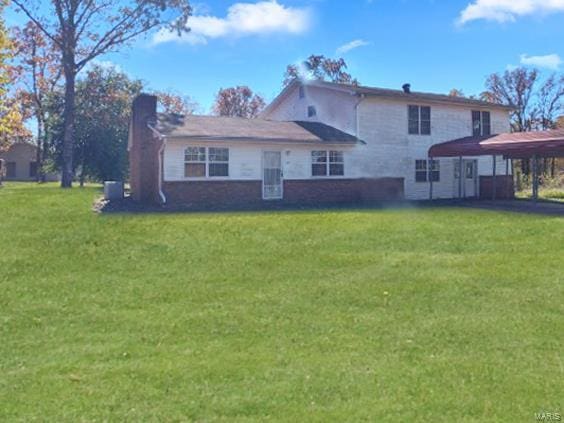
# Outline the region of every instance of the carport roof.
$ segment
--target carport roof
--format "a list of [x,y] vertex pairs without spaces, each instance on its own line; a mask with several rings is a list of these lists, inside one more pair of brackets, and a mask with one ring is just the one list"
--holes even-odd
[[559,130],[527,132],[517,133],[507,133],[484,137],[466,137],[434,145],[430,148],[428,153],[429,157],[449,157],[468,156],[501,155],[511,158],[529,158],[534,156],[545,157],[557,157],[564,156],[564,128]]

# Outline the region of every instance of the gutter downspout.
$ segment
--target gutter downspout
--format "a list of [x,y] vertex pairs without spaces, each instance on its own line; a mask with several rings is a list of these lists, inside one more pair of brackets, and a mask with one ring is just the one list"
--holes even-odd
[[360,119],[358,111],[358,108],[362,102],[365,98],[365,94],[358,94],[359,99],[358,100],[354,107],[356,123],[356,136],[357,140],[360,139],[360,133],[359,135],[360,129]]
[[156,135],[161,142],[161,145],[158,151],[158,163],[159,167],[158,171],[159,173],[158,180],[158,184],[159,194],[162,204],[166,204],[167,200],[165,195],[162,189],[163,175],[163,163],[164,151],[166,144],[167,139],[163,136],[151,125],[147,124],[148,128]]

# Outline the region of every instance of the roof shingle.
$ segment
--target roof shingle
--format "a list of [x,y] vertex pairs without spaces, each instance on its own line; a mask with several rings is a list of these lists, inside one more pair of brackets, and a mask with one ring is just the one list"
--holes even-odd
[[231,141],[244,141],[279,142],[317,144],[354,144],[361,142],[354,136],[319,122],[293,122],[273,121],[261,119],[248,119],[231,117],[165,114],[158,114],[156,130],[162,135],[168,138],[185,138],[212,141],[224,140]]

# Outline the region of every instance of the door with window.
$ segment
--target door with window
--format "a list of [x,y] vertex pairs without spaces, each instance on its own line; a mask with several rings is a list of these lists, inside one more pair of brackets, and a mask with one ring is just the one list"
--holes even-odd
[[263,154],[263,199],[268,200],[283,199],[283,182],[282,161],[281,152],[277,151],[265,151]]
[[[455,159],[455,192],[460,194],[463,198],[472,198],[478,196],[478,161],[473,159],[466,159],[462,160],[462,173],[460,170],[460,163],[459,159]],[[460,181],[460,177],[462,177],[462,181]]]

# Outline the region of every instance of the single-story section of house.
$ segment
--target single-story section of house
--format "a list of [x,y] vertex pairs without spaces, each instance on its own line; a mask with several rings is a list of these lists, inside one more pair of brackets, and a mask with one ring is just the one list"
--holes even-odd
[[351,176],[354,168],[352,150],[365,143],[355,136],[320,122],[282,121],[205,116],[157,114],[157,98],[150,95],[141,95],[134,101],[129,140],[130,180],[133,199],[145,203],[170,204],[196,209],[205,209],[223,207],[259,207],[274,204],[314,205],[325,204],[374,202],[403,199],[404,178],[365,178]]

